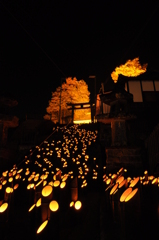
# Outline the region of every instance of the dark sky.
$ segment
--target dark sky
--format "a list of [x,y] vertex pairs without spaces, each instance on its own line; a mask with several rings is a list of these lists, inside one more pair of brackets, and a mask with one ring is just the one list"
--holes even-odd
[[1,34],[0,55],[0,66],[1,88],[0,92],[8,94],[18,100],[21,113],[27,113],[44,114],[52,92],[59,86],[62,77],[76,76],[78,80],[83,79],[90,85],[89,75],[96,75],[97,83],[97,93],[99,90],[101,82],[110,82],[110,75],[116,66],[123,64],[129,59],[139,57],[141,64],[148,63],[148,69],[159,71],[159,50],[158,46],[159,40],[158,24],[159,20],[159,1],[145,1],[142,5],[139,0],[129,1],[117,1],[113,0],[101,1],[66,1],[54,0],[50,1],[30,0],[18,0],[14,1],[8,0],[0,0],[0,30]]

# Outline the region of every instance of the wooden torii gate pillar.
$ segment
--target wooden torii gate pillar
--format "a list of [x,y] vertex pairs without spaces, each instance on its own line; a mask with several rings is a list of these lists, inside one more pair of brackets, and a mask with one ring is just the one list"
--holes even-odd
[[92,122],[95,115],[94,113],[93,115],[93,112],[95,105],[94,103],[87,102],[85,103],[78,103],[72,104],[74,103],[68,103],[67,105],[71,107],[67,109],[70,110],[72,110],[72,124],[74,120],[74,110],[89,109],[91,108],[91,118]]

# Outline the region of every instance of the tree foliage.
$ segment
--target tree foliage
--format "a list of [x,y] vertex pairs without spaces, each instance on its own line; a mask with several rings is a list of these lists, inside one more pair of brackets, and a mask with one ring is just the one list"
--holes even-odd
[[[89,102],[90,93],[88,90],[88,86],[84,80],[80,80],[78,81],[74,76],[73,80],[70,76],[69,78],[67,78],[65,83],[62,83],[62,86],[57,88],[55,92],[52,92],[52,97],[47,108],[46,109],[47,114],[43,117],[46,119],[51,119],[54,123],[58,122],[59,118],[60,102],[60,94],[61,96],[61,114],[60,114],[62,122],[67,122],[67,119],[71,118],[71,111],[67,109],[70,107],[66,105],[69,103],[82,103]],[[88,109],[83,109],[79,110],[75,110],[74,113],[74,120],[79,120],[90,119],[90,110]]]

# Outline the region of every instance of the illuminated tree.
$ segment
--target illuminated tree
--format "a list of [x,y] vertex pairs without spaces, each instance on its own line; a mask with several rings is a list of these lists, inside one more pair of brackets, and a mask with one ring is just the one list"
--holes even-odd
[[111,74],[111,76],[114,82],[117,82],[118,81],[118,77],[120,74],[128,77],[132,77],[139,76],[141,74],[145,73],[147,69],[147,64],[140,65],[139,58],[136,58],[132,60],[128,60],[124,65],[120,65],[120,66],[115,68],[115,69]]
[[[71,110],[68,110],[69,106],[66,104],[71,103],[82,103],[89,102],[90,93],[88,90],[88,86],[84,80],[79,80],[79,81],[75,78],[73,78],[73,80],[71,77],[67,78],[65,83],[62,84],[62,86],[57,88],[55,92],[52,92],[52,97],[47,108],[46,109],[47,114],[44,117],[44,119],[50,119],[55,123],[57,123],[59,119],[60,106],[61,104],[61,115],[60,113],[61,118],[64,122],[71,117]],[[80,110],[75,110],[74,115],[74,120],[81,120],[90,119],[91,115],[90,110],[88,109],[82,109]],[[61,97],[61,102],[60,100]]]

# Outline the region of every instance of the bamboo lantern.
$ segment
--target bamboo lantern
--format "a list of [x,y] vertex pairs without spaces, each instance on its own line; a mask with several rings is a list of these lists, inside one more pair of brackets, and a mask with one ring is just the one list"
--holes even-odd
[[53,190],[52,186],[48,185],[46,185],[42,190],[42,202],[48,202],[52,200],[53,194]]
[[123,193],[120,198],[120,202],[124,202],[128,195],[132,192],[132,188],[127,188]]
[[42,222],[43,222],[48,219],[49,203],[52,199],[53,195],[53,190],[52,186],[49,185],[45,186],[42,190],[42,197],[41,212]]
[[146,170],[144,171],[145,181],[148,181],[148,171]]
[[8,218],[8,203],[4,202],[6,203],[2,203],[0,207],[0,222],[5,223],[3,222],[7,222]]
[[125,198],[125,202],[127,202],[131,200],[136,194],[138,192],[138,188],[136,188],[132,191],[130,192],[132,193],[128,194],[129,195]]
[[78,198],[78,184],[77,177],[73,179],[71,183],[71,201],[72,201],[76,202]]
[[45,220],[39,227],[37,230],[37,234],[39,234],[44,230],[48,223],[48,220]]
[[80,210],[82,206],[82,205],[81,201],[77,200],[74,204],[74,208],[77,210]]
[[129,186],[129,187],[134,188],[132,187],[137,187],[138,186],[140,182],[140,178],[139,177],[135,177],[137,178],[134,178],[134,180],[132,180]]

